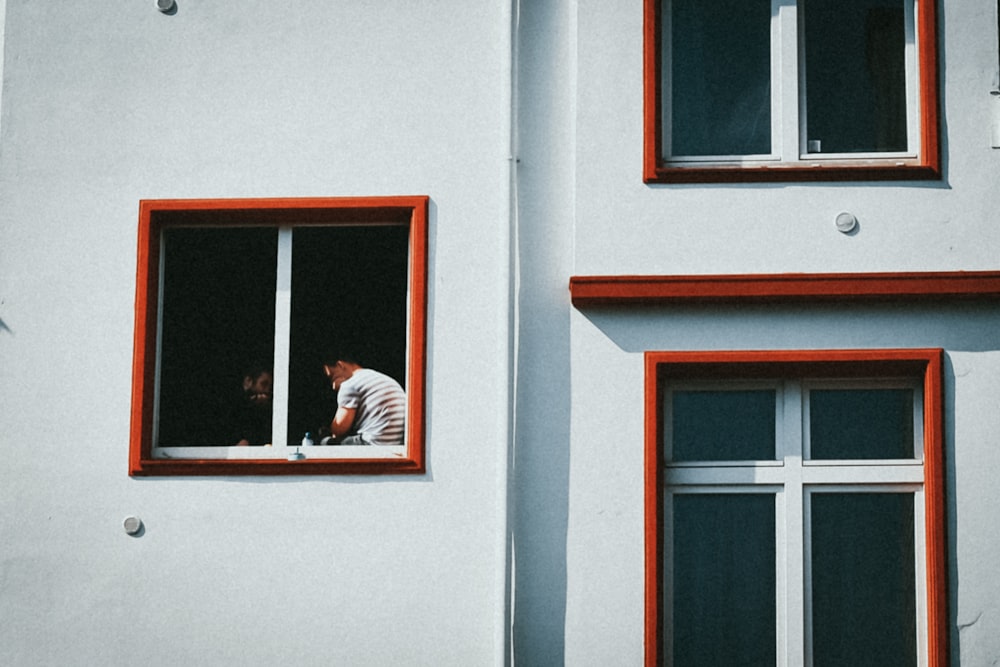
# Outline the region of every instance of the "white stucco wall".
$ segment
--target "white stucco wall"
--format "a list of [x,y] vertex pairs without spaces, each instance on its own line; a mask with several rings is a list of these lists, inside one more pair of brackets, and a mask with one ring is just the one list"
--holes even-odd
[[[509,7],[497,2],[293,2],[178,0],[175,15],[158,13],[152,0],[110,0],[98,3],[7,2],[0,177],[0,452],[0,664],[490,664],[503,655],[504,473],[508,416],[508,301]],[[427,475],[309,479],[130,479],[127,474],[138,201],[145,198],[402,195],[430,195]],[[121,529],[126,515],[142,517],[146,533],[133,539]]]
[[[572,362],[574,373],[572,429],[575,437],[569,475],[568,568],[566,639],[568,664],[604,665],[615,656],[628,656],[628,665],[642,661],[643,539],[644,350],[725,350],[943,347],[945,351],[946,470],[951,648],[954,665],[990,664],[1000,653],[1000,624],[995,601],[1000,593],[990,562],[1000,545],[1000,538],[992,528],[998,508],[990,472],[1000,463],[995,434],[1000,428],[1000,417],[994,407],[998,393],[1000,352],[1000,313],[994,305],[942,304],[923,306],[892,305],[791,307],[776,306],[649,308],[630,313],[602,307],[575,313]],[[607,396],[615,396],[619,407],[608,420]]]
[[[989,95],[998,72],[996,3],[988,0],[942,6],[939,11],[941,79],[941,129],[944,178],[940,181],[912,183],[771,184],[741,185],[643,185],[642,180],[642,12],[641,3],[617,0],[603,3],[580,3],[578,44],[576,49],[578,93],[576,103],[576,216],[574,270],[575,274],[675,274],[971,270],[996,268],[996,248],[1000,242],[1000,226],[992,223],[1000,206],[1000,194],[995,187],[1000,151],[991,147],[993,96]],[[833,223],[838,211],[853,211],[860,223],[859,232],[848,237],[838,232]]]
[[[691,185],[644,185],[641,180],[642,154],[641,2],[568,3],[577,25],[563,71],[576,85],[571,107],[573,192],[571,275],[997,270],[1000,241],[1000,150],[991,147],[993,97],[989,93],[997,74],[997,10],[995,2],[940,3],[941,94],[944,177],[940,182],[902,183]],[[997,509],[989,473],[999,462],[995,444],[999,347],[997,304],[956,304],[768,307],[592,308],[577,310],[567,306],[568,294],[549,293],[549,305],[570,312],[568,434],[565,560],[565,661],[573,665],[641,664],[643,657],[643,351],[680,350],[942,347],[946,350],[950,640],[953,664],[990,664],[1000,658],[1000,619],[995,601],[1000,594],[987,554],[1000,551],[1000,534],[991,528]],[[835,230],[834,216],[845,209],[859,217],[860,231],[846,236]],[[540,400],[544,390],[521,387],[522,401]]]
[[[993,304],[576,310],[568,303],[570,275],[997,270],[1000,150],[990,148],[997,41],[995,2],[980,0],[940,8],[944,180],[926,183],[647,186],[642,183],[642,2],[352,1],[180,0],[173,16],[157,13],[152,0],[73,4],[6,0],[0,159],[0,664],[498,664],[509,653],[518,665],[635,665],[643,657],[643,350],[942,346],[946,352],[950,620],[953,664],[980,665],[1000,658],[992,492],[1000,366],[999,316]],[[416,477],[297,479],[132,479],[127,476],[137,208],[143,198],[397,195],[430,195],[427,475]],[[508,211],[511,5],[517,9],[517,188]],[[858,215],[860,232],[846,237],[835,230],[832,217],[843,209]],[[121,519],[134,513],[147,525],[141,537],[125,536]]]

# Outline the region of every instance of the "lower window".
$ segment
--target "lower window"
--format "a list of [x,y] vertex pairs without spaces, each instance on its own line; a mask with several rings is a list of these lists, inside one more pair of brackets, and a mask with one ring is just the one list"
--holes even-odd
[[678,667],[708,665],[943,665],[946,633],[940,377],[941,351],[935,350],[702,353],[647,353],[647,662]]
[[426,197],[353,199],[175,200],[142,202],[140,212],[136,335],[131,474],[277,474],[422,471],[426,245]]

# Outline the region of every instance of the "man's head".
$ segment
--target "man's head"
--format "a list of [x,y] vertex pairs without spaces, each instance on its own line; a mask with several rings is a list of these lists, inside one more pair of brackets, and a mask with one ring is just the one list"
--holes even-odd
[[322,366],[324,373],[334,391],[339,390],[341,383],[353,375],[354,371],[362,367],[362,362],[358,352],[341,345],[335,345],[321,351],[319,360]]
[[331,362],[329,361],[323,363],[323,370],[330,383],[333,390],[339,390],[342,383],[351,377],[360,366],[356,361],[341,358]]
[[243,382],[243,389],[246,399],[251,403],[258,406],[265,406],[271,403],[273,391],[273,376],[270,370],[262,369],[254,369],[249,371],[244,375]]

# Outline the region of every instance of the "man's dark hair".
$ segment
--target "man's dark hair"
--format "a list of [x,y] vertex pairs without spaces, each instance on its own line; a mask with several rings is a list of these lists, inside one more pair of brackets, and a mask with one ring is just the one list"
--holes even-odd
[[338,361],[342,361],[359,365],[363,365],[362,361],[363,357],[356,349],[344,346],[328,347],[320,352],[320,362],[329,365],[333,365]]
[[263,374],[266,373],[272,373],[271,365],[255,362],[245,366],[244,365],[242,377],[246,378],[246,376],[255,380]]

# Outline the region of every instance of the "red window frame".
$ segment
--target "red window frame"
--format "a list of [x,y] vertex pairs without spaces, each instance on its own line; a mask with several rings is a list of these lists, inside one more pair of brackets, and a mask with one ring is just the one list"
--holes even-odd
[[[329,198],[186,199],[142,200],[139,209],[138,244],[129,471],[130,476],[247,475],[303,475],[423,473],[425,469],[425,407],[428,196],[402,196],[396,197]],[[157,458],[153,457],[153,434],[160,279],[161,231],[170,225],[193,224],[252,226],[353,224],[357,223],[405,223],[409,225],[409,328],[408,333],[406,455],[392,458],[310,459],[291,461],[279,459]]]
[[693,167],[671,165],[662,155],[661,78],[662,0],[644,0],[643,58],[644,106],[643,122],[644,130],[643,180],[647,183],[729,183],[734,182],[932,180],[938,180],[942,177],[941,168],[939,130],[939,85],[937,43],[937,3],[933,0],[916,0],[916,36],[920,45],[918,66],[919,72],[918,92],[921,124],[920,148],[916,164],[851,165],[836,161],[819,166],[792,164],[770,167],[715,166]]
[[665,378],[742,378],[786,376],[842,377],[905,375],[922,378],[924,397],[924,481],[926,534],[927,646],[928,664],[934,667],[946,665],[948,636],[944,469],[944,430],[942,377],[943,351],[939,349],[898,349],[888,350],[751,351],[723,352],[645,352],[645,653],[647,666],[658,665],[665,649],[661,629],[662,602],[663,506],[662,389]]

